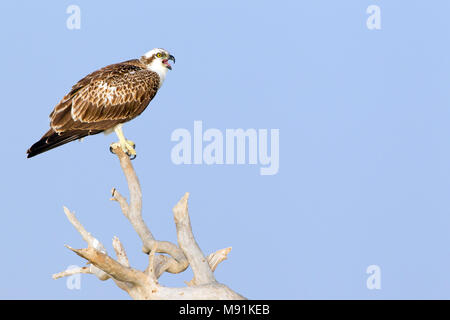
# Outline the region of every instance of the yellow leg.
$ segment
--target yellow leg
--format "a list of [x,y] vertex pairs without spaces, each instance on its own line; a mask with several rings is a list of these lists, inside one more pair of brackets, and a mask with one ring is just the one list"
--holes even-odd
[[117,147],[121,147],[123,151],[129,155],[134,157],[136,156],[136,152],[134,148],[135,147],[135,143],[131,140],[127,140],[124,135],[122,129],[122,125],[117,125],[114,129],[115,132],[119,139],[119,143],[113,143],[111,146],[112,148]]

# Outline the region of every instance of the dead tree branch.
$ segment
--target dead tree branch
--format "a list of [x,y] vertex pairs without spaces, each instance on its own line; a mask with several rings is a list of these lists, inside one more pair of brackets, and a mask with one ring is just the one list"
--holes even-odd
[[[124,215],[129,221],[140,238],[143,245],[143,252],[149,255],[147,268],[143,271],[138,270],[131,267],[124,248],[119,239],[114,237],[113,246],[117,259],[111,258],[102,243],[90,234],[77,219],[74,214],[64,207],[64,211],[68,219],[89,246],[84,249],[76,249],[65,246],[89,262],[89,266],[76,269],[67,270],[53,275],[54,280],[79,273],[94,274],[101,280],[113,279],[119,288],[123,289],[134,299],[245,299],[244,297],[224,285],[217,282],[214,275],[214,271],[220,262],[225,260],[231,248],[222,249],[211,254],[206,258],[194,238],[188,210],[188,193],[186,193],[174,207],[173,212],[176,228],[178,245],[172,242],[156,240],[142,217],[142,195],[139,181],[129,158],[120,148],[116,148],[112,151],[117,155],[128,184],[130,198],[129,202],[113,187],[111,200],[117,201]],[[186,283],[188,287],[171,288],[160,285],[157,280],[164,272],[175,273],[180,273],[186,270],[190,264],[195,278]]]

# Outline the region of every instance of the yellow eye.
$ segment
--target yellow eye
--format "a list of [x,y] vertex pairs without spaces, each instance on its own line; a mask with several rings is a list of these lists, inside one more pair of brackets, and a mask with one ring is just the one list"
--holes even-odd
[[162,55],[161,53],[157,53],[156,55],[159,59],[160,57],[161,59]]

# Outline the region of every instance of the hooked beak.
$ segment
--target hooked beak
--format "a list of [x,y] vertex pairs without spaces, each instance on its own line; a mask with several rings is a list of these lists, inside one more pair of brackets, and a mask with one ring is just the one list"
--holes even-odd
[[175,64],[175,57],[173,55],[169,55],[169,58],[164,60],[163,61],[163,62],[169,70],[172,70],[172,66],[168,63],[168,60],[172,60]]

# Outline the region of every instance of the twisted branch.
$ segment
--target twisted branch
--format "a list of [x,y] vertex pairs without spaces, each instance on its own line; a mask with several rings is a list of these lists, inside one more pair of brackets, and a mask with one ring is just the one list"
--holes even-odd
[[124,215],[130,222],[143,243],[143,250],[145,253],[149,253],[156,243],[159,253],[165,253],[172,257],[169,261],[165,261],[166,271],[172,273],[179,273],[185,270],[189,264],[183,252],[177,246],[170,242],[166,241],[156,241],[143,220],[142,215],[142,196],[140,184],[136,174],[129,158],[122,150],[121,148],[116,148],[112,150],[118,157],[127,181],[130,195],[130,203],[129,205],[125,199],[114,187],[112,191],[112,199],[119,203]]
[[[174,218],[176,226],[178,245],[167,241],[160,241],[156,240],[142,218],[142,196],[139,181],[128,156],[119,147],[112,150],[118,157],[127,181],[130,195],[130,203],[114,188],[110,199],[118,202],[124,215],[131,224],[143,243],[143,251],[149,255],[147,268],[142,272],[131,267],[124,248],[119,239],[114,236],[113,245],[117,260],[110,257],[102,243],[85,230],[74,214],[64,207],[64,211],[68,219],[88,244],[88,249],[76,249],[65,246],[90,263],[89,267],[67,270],[53,275],[54,279],[81,273],[95,274],[101,280],[112,278],[119,287],[129,293],[132,298],[137,299],[246,299],[224,285],[217,282],[213,273],[219,263],[226,259],[231,248],[221,249],[205,258],[193,235],[188,210],[188,192],[183,196],[173,209]],[[175,273],[183,272],[190,264],[195,277],[187,283],[188,287],[176,288],[169,288],[160,285],[157,280],[164,272]]]

